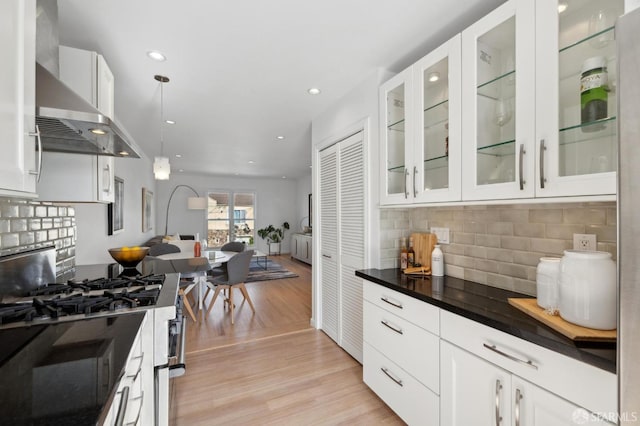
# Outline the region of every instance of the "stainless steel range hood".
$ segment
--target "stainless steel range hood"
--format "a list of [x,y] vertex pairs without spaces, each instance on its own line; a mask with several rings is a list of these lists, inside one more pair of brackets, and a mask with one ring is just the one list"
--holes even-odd
[[122,128],[112,120],[102,114],[98,110],[67,86],[40,64],[36,62],[36,123],[39,128],[43,150],[61,152],[139,158],[140,150]]

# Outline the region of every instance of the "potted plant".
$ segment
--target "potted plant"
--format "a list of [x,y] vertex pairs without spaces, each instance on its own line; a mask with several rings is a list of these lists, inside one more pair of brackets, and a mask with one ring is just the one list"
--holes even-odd
[[281,241],[283,240],[284,236],[286,230],[290,229],[289,223],[285,221],[281,226],[276,228],[271,224],[264,228],[257,230],[258,235],[265,240],[269,246],[269,254],[274,253],[280,254],[281,246]]

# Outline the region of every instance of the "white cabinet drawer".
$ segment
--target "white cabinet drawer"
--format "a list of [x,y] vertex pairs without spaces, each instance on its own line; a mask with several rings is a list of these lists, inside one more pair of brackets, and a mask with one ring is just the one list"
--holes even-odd
[[518,338],[449,312],[441,310],[441,338],[450,342],[574,403],[594,412],[614,412],[617,408],[617,382],[616,375]]
[[370,302],[409,321],[418,326],[436,335],[440,335],[439,316],[439,308],[427,303],[374,283],[364,280],[363,297]]
[[391,408],[406,422],[410,425],[418,425],[435,426],[439,425],[439,397],[417,381],[410,375],[371,346],[365,342],[363,346],[364,352],[363,377],[366,384]]
[[364,340],[401,367],[424,385],[439,395],[439,338],[432,334],[403,319],[380,308],[365,300],[364,307]]

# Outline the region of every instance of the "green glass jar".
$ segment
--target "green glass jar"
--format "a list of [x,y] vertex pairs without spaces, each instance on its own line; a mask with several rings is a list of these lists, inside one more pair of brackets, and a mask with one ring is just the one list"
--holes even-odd
[[[597,56],[588,59],[583,63],[580,83],[581,105],[581,124],[587,124],[607,117],[608,87],[608,75],[605,58],[601,56]],[[598,130],[596,129],[588,129],[589,125],[585,130]]]

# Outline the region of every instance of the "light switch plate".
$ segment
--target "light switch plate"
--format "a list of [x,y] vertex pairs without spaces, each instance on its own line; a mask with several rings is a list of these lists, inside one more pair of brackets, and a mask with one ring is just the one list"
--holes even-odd
[[450,242],[450,232],[449,228],[439,227],[432,227],[431,229],[431,233],[436,235],[437,236],[438,244],[449,244]]

